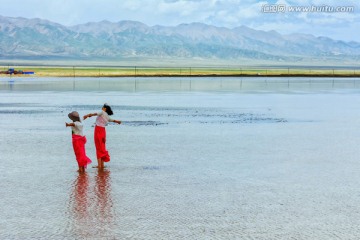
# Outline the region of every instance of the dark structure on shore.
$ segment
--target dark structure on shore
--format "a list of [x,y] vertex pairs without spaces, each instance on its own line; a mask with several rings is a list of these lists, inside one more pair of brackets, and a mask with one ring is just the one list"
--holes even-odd
[[11,75],[15,74],[13,75],[22,74],[32,74],[36,73],[34,71],[30,71],[16,70],[14,68],[10,68],[6,71],[0,71],[1,74],[7,74]]

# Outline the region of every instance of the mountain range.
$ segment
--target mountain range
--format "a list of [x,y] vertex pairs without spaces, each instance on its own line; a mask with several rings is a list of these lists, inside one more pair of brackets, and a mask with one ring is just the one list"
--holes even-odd
[[360,60],[360,43],[336,40],[326,37],[317,37],[307,34],[297,34],[283,35],[275,31],[261,31],[242,26],[234,28],[217,27],[200,23],[182,24],[173,27],[165,26],[148,26],[140,22],[132,21],[108,22],[110,21],[93,22],[72,26],[66,26],[43,19],[36,19],[16,18],[0,16],[0,59],[4,60],[9,59],[48,60],[54,59],[103,60],[113,60],[130,58],[179,59],[197,59],[235,61],[255,61],[276,62],[280,63],[312,61],[332,61],[355,62]]

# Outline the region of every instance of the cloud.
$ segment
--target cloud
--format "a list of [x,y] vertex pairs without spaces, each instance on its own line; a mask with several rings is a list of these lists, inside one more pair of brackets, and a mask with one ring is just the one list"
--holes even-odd
[[294,12],[286,11],[283,13],[278,13],[266,14],[262,17],[254,20],[254,22],[248,26],[255,27],[254,25],[258,24],[258,29],[267,30],[275,29],[281,33],[294,33],[299,32],[312,34],[316,36],[328,36],[336,39],[355,40],[359,41],[360,37],[355,37],[352,29],[356,29],[358,27],[360,20],[359,12],[360,4],[356,1],[343,1],[340,3],[339,1],[309,0],[301,0],[297,1],[287,0],[280,0],[275,3],[278,4],[284,4],[287,8],[292,7],[317,7],[326,6],[330,7],[347,6],[354,6],[354,12],[342,12],[344,13],[337,12],[315,11],[292,11]]

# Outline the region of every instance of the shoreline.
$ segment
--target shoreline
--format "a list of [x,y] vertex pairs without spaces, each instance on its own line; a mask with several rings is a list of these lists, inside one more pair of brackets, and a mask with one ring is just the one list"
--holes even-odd
[[360,78],[360,74],[270,74],[266,75],[256,74],[190,74],[150,74],[109,74],[103,75],[105,74],[99,75],[90,74],[68,75],[61,74],[41,75],[37,74],[31,75],[25,75],[17,74],[13,75],[5,74],[0,74],[0,77],[17,78],[31,78],[36,77],[43,78],[47,77],[68,78],[79,78],[83,77],[96,78],[123,78],[132,77],[136,78],[137,77],[152,78],[156,77],[161,78],[185,78],[218,77],[229,77],[229,78],[233,77],[256,78],[288,78],[286,77],[295,78],[311,77],[318,78]]
[[[270,77],[285,77],[298,78],[305,77],[326,78],[330,77],[339,78],[360,78],[360,69],[332,69],[310,68],[283,68],[279,69],[267,68],[241,68],[211,67],[207,68],[195,67],[184,68],[166,67],[83,67],[57,67],[21,66],[11,67],[20,73],[20,74],[10,74],[6,71],[9,67],[3,66],[0,68],[1,72],[0,77],[19,77],[23,78],[34,77],[92,77],[96,78],[111,77],[115,78],[128,77],[142,77],[147,78],[156,77],[160,78],[165,77],[187,78],[192,77]],[[21,74],[22,72],[33,72],[36,74]]]

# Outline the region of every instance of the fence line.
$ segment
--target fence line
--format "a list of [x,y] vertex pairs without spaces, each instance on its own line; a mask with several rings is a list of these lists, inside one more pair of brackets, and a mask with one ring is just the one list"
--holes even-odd
[[[143,66],[122,66],[102,67],[80,66],[71,66],[66,67],[62,66],[35,66],[31,67],[15,66],[11,66],[11,68],[22,69],[31,69],[35,72],[35,76],[42,77],[145,77],[180,76],[186,77],[193,76],[239,76],[278,77],[285,76],[300,77],[304,76],[323,77],[360,77],[360,67],[305,67],[265,67],[243,66],[236,67],[232,66],[226,67],[222,66],[216,67],[165,67]],[[2,76],[12,76],[14,75],[5,73],[9,66],[3,66]]]

